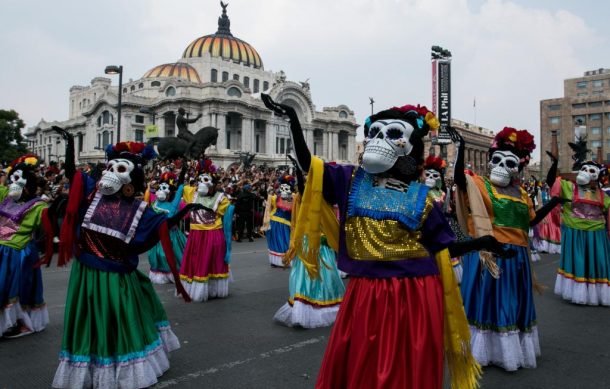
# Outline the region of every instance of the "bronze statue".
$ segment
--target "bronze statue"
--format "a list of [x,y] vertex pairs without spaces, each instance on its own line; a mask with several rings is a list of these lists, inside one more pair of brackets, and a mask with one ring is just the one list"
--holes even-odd
[[206,149],[211,145],[216,145],[219,130],[216,128],[207,126],[201,129],[195,134],[190,133],[192,140],[188,141],[181,137],[169,137],[160,139],[157,148],[159,154],[162,160],[171,159],[175,159],[185,157],[192,159],[196,159],[202,157],[204,154]]
[[189,119],[185,117],[186,111],[182,108],[178,108],[178,115],[176,119],[176,125],[178,128],[178,133],[177,137],[185,140],[190,143],[194,140],[193,134],[188,130],[188,124],[195,123],[198,119],[202,117],[202,114],[199,114],[195,119]]

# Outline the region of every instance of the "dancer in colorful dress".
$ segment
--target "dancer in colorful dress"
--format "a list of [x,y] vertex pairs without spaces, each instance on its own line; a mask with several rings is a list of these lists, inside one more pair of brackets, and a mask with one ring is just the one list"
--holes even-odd
[[[287,326],[299,326],[305,328],[327,327],[333,324],[345,292],[345,288],[337,267],[335,252],[330,247],[325,236],[321,238],[318,262],[318,267],[320,271],[319,277],[315,278],[310,277],[305,266],[296,254],[296,236],[294,232],[299,218],[305,216],[299,215],[300,201],[304,188],[304,176],[294,160],[298,191],[295,196],[292,216],[291,237],[290,247],[284,258],[284,262],[291,262],[292,266],[289,281],[289,300],[275,313],[274,320]],[[336,227],[338,230],[338,222],[335,218]],[[302,242],[305,247],[307,242]]]
[[217,189],[218,179],[216,168],[208,158],[202,165],[202,171],[198,179],[199,183],[192,204],[199,204],[202,208],[190,214],[190,230],[187,241],[180,270],[180,279],[182,284],[194,301],[199,302],[206,301],[210,298],[226,298],[229,293],[230,271],[229,265],[231,252],[233,207],[226,195]]
[[[161,175],[159,186],[155,192],[155,199],[151,206],[154,211],[158,213],[162,213],[169,217],[176,215],[179,210],[182,199],[184,185],[183,183],[188,164],[184,163],[178,179],[173,172],[165,172]],[[152,249],[148,251],[148,257],[150,265],[149,277],[153,283],[157,284],[174,283],[173,275],[166,259],[162,243],[158,242]],[[186,235],[176,226],[169,231],[175,258],[177,263],[176,267],[180,268],[182,260],[184,249],[186,245]]]
[[610,207],[610,198],[600,189],[600,184],[607,172],[604,166],[586,159],[586,140],[581,139],[570,145],[575,152],[573,169],[578,171],[575,184],[569,180],[555,179],[557,160],[553,155],[552,171],[547,178],[547,182],[552,186],[551,194],[572,201],[563,206],[561,233],[561,257],[554,291],[564,299],[576,304],[601,305],[610,306],[610,244],[608,239],[607,218]]
[[47,238],[46,254],[48,259],[53,252],[52,242],[53,234],[46,203],[36,195],[38,187],[35,172],[39,159],[33,155],[25,155],[12,162],[7,179],[8,186],[0,186],[0,332],[0,336],[11,338],[23,336],[44,330],[49,321],[47,308],[44,301],[42,275],[38,263],[38,249],[32,238],[34,232],[44,227]]
[[284,267],[283,258],[289,248],[290,240],[290,222],[292,213],[293,201],[294,177],[289,175],[285,175],[279,178],[279,198],[275,193],[268,196],[264,219],[269,222],[265,224],[266,236],[269,254],[269,259],[271,267]]
[[425,185],[430,188],[429,192],[433,199],[439,203],[444,204],[446,195],[446,191],[444,177],[444,172],[446,167],[446,163],[442,158],[431,155],[426,158],[424,165],[424,174],[423,178]]
[[[290,106],[276,103],[266,94],[262,98],[266,106],[278,115],[288,116],[299,167],[309,172],[301,205],[299,221],[295,232],[296,252],[312,278],[319,276],[319,251],[322,232],[326,235],[330,247],[337,248],[339,268],[349,273],[350,281],[332,331],[317,382],[316,388],[442,388],[444,360],[448,362],[452,386],[456,388],[475,388],[481,369],[465,347],[470,337],[458,288],[449,263],[449,256],[458,256],[472,249],[486,248],[503,253],[501,246],[491,235],[458,244],[439,207],[428,194],[429,188],[417,182],[422,173],[424,143],[422,139],[431,127],[437,129],[439,124],[433,113],[423,107],[407,106],[382,111],[368,118],[365,123],[365,144],[361,167],[325,164],[309,152],[296,112]],[[340,226],[336,227],[333,204],[339,204]],[[307,245],[303,245],[303,237],[307,237]]]
[[465,141],[454,129],[450,130],[453,140],[459,143],[459,152],[455,170],[455,181],[460,189],[457,206],[458,216],[461,225],[467,225],[471,236],[475,237],[491,233],[513,254],[506,258],[496,258],[488,252],[472,252],[462,257],[463,274],[461,288],[465,310],[470,324],[472,352],[481,365],[495,364],[511,372],[521,367],[536,368],[536,359],[540,354],[536,316],[532,291],[534,286],[528,243],[528,229],[538,223],[560,201],[556,197],[535,213],[529,195],[518,183],[519,172],[528,164],[531,152],[535,149],[534,137],[525,130],[520,131],[507,127],[496,135],[489,151],[489,177],[465,175],[463,170]]
[[[539,226],[537,241],[537,250],[540,252],[544,252],[552,254],[557,254],[561,253],[561,219],[562,207],[555,207],[547,217],[541,222]],[[550,177],[547,176],[547,181],[541,189],[541,200],[544,205],[549,201],[551,194],[551,189],[552,185],[548,181],[549,179],[555,181],[556,177],[556,169],[551,168],[549,171]],[[551,157],[553,161],[556,159],[552,154],[547,152]]]
[[[180,347],[179,341],[172,331],[163,307],[149,279],[137,270],[138,255],[147,252],[160,238],[164,245],[169,265],[177,276],[168,230],[183,217],[189,208],[169,219],[163,214],[156,213],[145,203],[134,198],[145,190],[143,166],[154,154],[154,150],[142,143],[124,142],[108,146],[106,150],[109,162],[98,183],[85,173],[75,171],[73,137],[62,128],[53,127],[66,141],[66,175],[71,181],[69,199],[60,235],[59,265],[63,265],[74,256],[67,293],[63,337],[59,363],[52,386],[56,388],[144,388],[154,385],[159,377],[169,368],[168,353]],[[178,283],[177,290],[188,302],[188,296]]]

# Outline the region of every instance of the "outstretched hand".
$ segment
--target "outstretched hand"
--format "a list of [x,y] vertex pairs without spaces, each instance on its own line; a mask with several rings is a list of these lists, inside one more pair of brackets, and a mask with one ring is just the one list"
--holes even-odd
[[450,136],[452,141],[455,143],[463,144],[464,143],[464,139],[463,138],[456,129],[451,126],[450,125],[447,129],[447,133],[448,132]]
[[558,158],[549,151],[547,149],[546,153],[550,158],[553,163],[554,163],[558,162]]
[[213,210],[199,203],[189,203],[183,208],[189,211],[192,211],[205,210],[209,211],[214,212]]
[[53,131],[61,135],[64,140],[68,140],[73,138],[73,135],[72,135],[66,130],[60,127],[56,126],[52,126]]
[[563,205],[564,204],[570,202],[572,202],[572,200],[567,198],[558,197],[554,197],[551,199],[556,199],[555,201],[558,203]]
[[511,248],[505,248],[504,244],[500,243],[493,235],[487,235],[479,238],[484,248],[485,249],[500,257],[505,258],[509,258],[515,256],[516,254],[515,250]]
[[288,160],[289,158],[295,168],[298,168],[298,164],[297,161],[292,155],[288,154],[287,153]]
[[261,98],[266,107],[271,110],[276,114],[280,116],[287,116],[291,118],[296,114],[293,108],[287,105],[283,104],[277,103],[272,99],[270,95],[262,93]]

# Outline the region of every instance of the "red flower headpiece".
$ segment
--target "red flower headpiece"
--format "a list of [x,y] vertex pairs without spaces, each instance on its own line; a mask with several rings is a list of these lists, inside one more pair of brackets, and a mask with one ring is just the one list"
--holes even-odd
[[520,130],[510,127],[504,127],[495,137],[490,148],[493,149],[512,148],[521,159],[521,163],[528,163],[530,159],[530,154],[536,147],[533,135],[526,130]]
[[160,181],[162,182],[166,182],[172,185],[177,178],[177,177],[174,173],[170,172],[164,172],[160,177]]
[[28,153],[19,157],[12,161],[6,171],[8,173],[16,166],[20,164],[23,164],[30,168],[37,168],[39,164],[39,159],[37,155],[32,153]]
[[424,165],[424,169],[433,169],[439,172],[440,172],[446,168],[446,162],[441,158],[436,156],[430,155],[426,158]]
[[136,157],[142,160],[147,161],[155,158],[157,154],[152,146],[141,142],[134,142],[129,141],[125,142],[120,142],[114,145],[108,145],[106,148],[106,153],[109,160],[121,157]]
[[217,169],[210,158],[207,158],[203,160],[198,162],[198,169],[200,173],[216,173]]

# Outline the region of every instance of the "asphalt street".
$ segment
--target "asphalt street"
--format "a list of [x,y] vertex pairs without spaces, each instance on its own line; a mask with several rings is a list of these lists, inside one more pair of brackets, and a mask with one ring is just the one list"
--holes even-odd
[[[265,239],[258,239],[253,243],[234,243],[232,265],[233,281],[228,299],[187,304],[174,296],[174,285],[155,286],[165,307],[174,331],[181,341],[182,347],[170,355],[171,369],[161,377],[155,388],[283,388],[296,389],[313,387],[331,328],[309,330],[286,328],[272,322],[273,313],[286,301],[289,271],[268,266]],[[542,353],[536,369],[524,369],[510,373],[494,367],[484,368],[482,388],[610,388],[610,308],[576,306],[563,301],[552,293],[559,255],[545,255],[534,266],[539,280],[549,287],[544,294],[535,296]],[[0,339],[0,388],[49,388],[58,362],[69,268],[44,268],[45,292],[51,323],[44,332],[17,339]],[[147,273],[148,263],[144,259],[139,266],[141,270]]]

